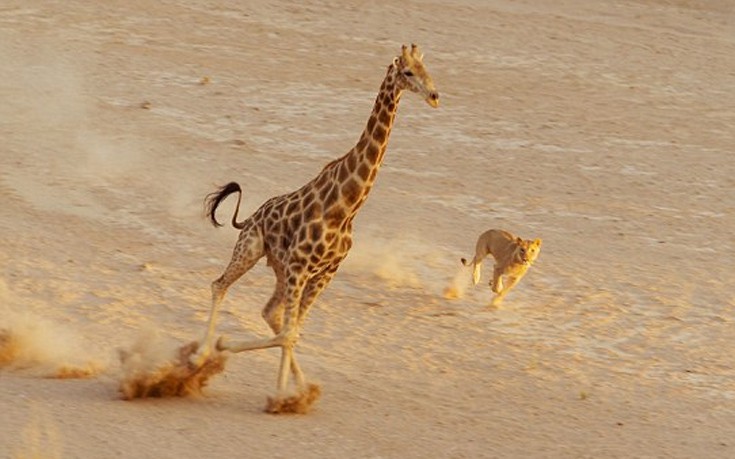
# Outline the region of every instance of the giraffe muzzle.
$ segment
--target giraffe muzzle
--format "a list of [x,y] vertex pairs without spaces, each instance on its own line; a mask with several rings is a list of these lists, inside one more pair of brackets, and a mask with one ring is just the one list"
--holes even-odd
[[433,91],[428,94],[426,101],[427,103],[434,108],[437,108],[439,105],[439,93],[435,91]]

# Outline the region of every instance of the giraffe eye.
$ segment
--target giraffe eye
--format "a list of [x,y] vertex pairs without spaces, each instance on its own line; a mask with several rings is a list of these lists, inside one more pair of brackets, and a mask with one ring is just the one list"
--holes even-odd
[[407,70],[402,73],[407,77],[413,77],[414,75],[413,71]]

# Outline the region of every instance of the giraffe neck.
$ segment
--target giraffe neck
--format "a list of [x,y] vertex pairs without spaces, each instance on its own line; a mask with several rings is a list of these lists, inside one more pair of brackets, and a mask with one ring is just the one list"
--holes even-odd
[[401,94],[401,90],[397,88],[395,67],[391,65],[377,95],[370,118],[357,144],[349,154],[355,154],[358,164],[364,164],[377,172],[382,163],[383,157],[385,153],[397,110]]
[[340,191],[340,201],[334,204],[341,205],[348,216],[354,215],[359,209],[366,199],[376,178],[385,153],[402,91],[396,84],[396,71],[395,66],[391,65],[377,95],[372,112],[365,128],[357,144],[345,155],[329,164],[321,174],[333,174]]

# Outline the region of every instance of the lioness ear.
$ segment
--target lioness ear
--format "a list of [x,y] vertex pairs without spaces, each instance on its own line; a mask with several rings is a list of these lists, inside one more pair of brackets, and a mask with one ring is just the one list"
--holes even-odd
[[523,239],[520,237],[516,237],[516,243],[521,244],[523,243]]
[[534,240],[534,244],[538,245],[539,246],[541,245],[542,241],[542,240],[538,238]]

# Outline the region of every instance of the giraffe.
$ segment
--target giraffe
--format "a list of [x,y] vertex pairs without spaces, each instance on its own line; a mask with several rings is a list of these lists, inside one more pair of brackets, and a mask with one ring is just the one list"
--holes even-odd
[[[354,147],[343,156],[328,163],[316,177],[296,191],[266,200],[250,217],[240,222],[236,221],[243,191],[238,183],[231,182],[206,197],[205,210],[214,227],[222,226],[215,217],[215,210],[229,194],[238,193],[237,203],[231,223],[240,233],[230,261],[223,274],[211,284],[212,302],[206,333],[196,354],[192,356],[191,363],[196,366],[204,363],[214,347],[236,353],[250,350],[280,347],[282,352],[277,382],[277,396],[269,399],[266,412],[288,411],[284,406],[289,372],[293,375],[299,394],[305,394],[307,387],[303,373],[297,363],[293,351],[302,325],[310,308],[324,288],[329,284],[352,245],[352,222],[373,186],[384,156],[401,95],[404,90],[419,93],[431,107],[438,107],[439,97],[432,80],[423,64],[423,56],[416,45],[404,46],[389,66],[365,129]],[[214,344],[215,323],[220,304],[228,288],[256,264],[261,257],[266,257],[267,265],[273,269],[276,279],[275,290],[261,314],[276,336],[247,341],[231,341],[222,337]]]

